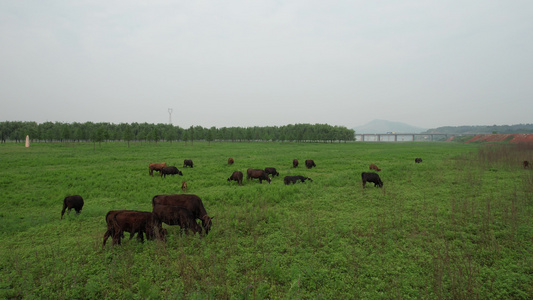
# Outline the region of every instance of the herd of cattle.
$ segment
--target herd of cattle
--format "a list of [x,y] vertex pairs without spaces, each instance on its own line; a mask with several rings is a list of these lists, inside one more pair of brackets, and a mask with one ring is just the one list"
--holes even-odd
[[[174,194],[172,195],[157,195],[152,198],[152,212],[128,210],[113,210],[108,212],[105,217],[107,229],[104,235],[102,247],[104,247],[108,238],[112,236],[113,244],[120,244],[125,232],[129,232],[131,240],[137,233],[137,238],[143,243],[145,234],[148,240],[156,239],[165,240],[168,231],[162,227],[162,223],[169,225],[179,225],[187,234],[189,230],[202,235],[208,234],[211,229],[213,217],[209,217],[201,200],[196,194]],[[280,176],[275,168],[270,167],[263,169],[247,169],[247,180],[258,179],[260,183],[264,180],[271,184],[271,177]],[[67,208],[69,213],[72,208],[79,214],[83,208],[84,200],[80,195],[72,195],[64,198],[61,214],[61,220]],[[162,178],[168,175],[184,175],[174,166],[168,166],[164,163],[149,163],[149,174],[153,177],[153,171],[159,171]],[[374,183],[374,187],[383,187],[383,183],[378,174],[374,172],[363,172],[361,176],[363,189],[367,182]],[[312,181],[310,177],[299,176],[285,176],[283,181],[285,185],[294,184],[298,182]],[[236,181],[242,186],[243,175],[242,171],[234,171],[227,181]],[[313,160],[306,160],[305,164],[308,169],[316,166]],[[184,160],[184,167],[193,167],[193,160]],[[381,170],[376,164],[370,164],[369,169],[377,172]],[[523,161],[523,168],[529,168],[529,161]],[[298,160],[293,159],[293,168],[298,167]],[[182,184],[182,189],[185,193],[187,186],[185,180]],[[416,158],[414,163],[422,163],[422,158]],[[228,164],[234,164],[234,159],[229,157]],[[196,221],[201,220],[201,227]]]

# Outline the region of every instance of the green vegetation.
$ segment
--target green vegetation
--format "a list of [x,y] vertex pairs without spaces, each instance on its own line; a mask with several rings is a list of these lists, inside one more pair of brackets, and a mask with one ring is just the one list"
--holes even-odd
[[[348,143],[178,142],[141,143],[129,140],[122,142],[82,143],[33,143],[29,149],[20,143],[0,143],[0,298],[88,299],[115,298],[140,299],[215,299],[312,298],[335,299],[357,298],[370,299],[411,298],[418,299],[531,299],[533,295],[533,171],[521,168],[521,160],[533,160],[531,145],[477,145],[450,143]],[[180,235],[179,228],[164,225],[169,231],[168,242],[124,240],[121,246],[100,247],[106,227],[104,217],[107,211],[114,209],[151,210],[151,198],[158,194],[180,193],[182,180],[188,181],[188,193],[200,195],[210,216],[215,216],[212,230],[207,237]],[[274,177],[271,185],[245,180],[242,187],[226,180],[233,171],[276,166],[282,177]],[[379,165],[384,187],[362,189],[360,175],[372,163]],[[184,176],[149,177],[148,162],[166,162],[183,170]],[[63,197],[79,193],[86,201],[80,216],[72,212],[60,221]],[[306,175],[315,181],[285,186],[281,179],[287,175]],[[309,170],[302,166],[305,159],[314,159],[318,167]],[[181,168],[184,159],[193,159],[195,168]],[[293,158],[300,159],[300,168],[292,169]],[[227,166],[228,156],[235,159],[235,165]],[[414,157],[421,157],[424,163],[414,164]]]

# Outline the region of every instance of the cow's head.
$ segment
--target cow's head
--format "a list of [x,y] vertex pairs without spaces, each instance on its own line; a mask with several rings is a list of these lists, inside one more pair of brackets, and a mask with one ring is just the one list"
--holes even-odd
[[204,228],[206,236],[207,235],[211,228],[212,224],[212,219],[215,217],[210,217],[207,215],[205,215],[201,218],[202,224],[203,229]]

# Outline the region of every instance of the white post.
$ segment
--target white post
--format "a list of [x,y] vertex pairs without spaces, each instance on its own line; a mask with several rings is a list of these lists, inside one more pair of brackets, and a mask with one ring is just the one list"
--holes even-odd
[[29,135],[27,135],[26,138],[25,143],[25,147],[30,147]]

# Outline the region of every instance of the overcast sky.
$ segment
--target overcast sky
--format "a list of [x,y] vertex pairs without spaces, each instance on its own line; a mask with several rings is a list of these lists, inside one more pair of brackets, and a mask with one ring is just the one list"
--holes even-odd
[[507,125],[533,122],[533,0],[383,1],[189,1],[0,1],[0,121],[148,123],[169,123],[168,109],[173,108],[172,124],[183,127],[278,126],[299,123],[321,123],[351,127],[365,124],[375,119],[403,122],[423,128],[466,125]]

